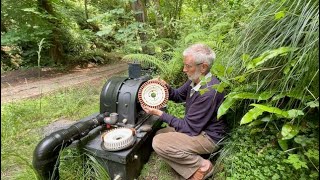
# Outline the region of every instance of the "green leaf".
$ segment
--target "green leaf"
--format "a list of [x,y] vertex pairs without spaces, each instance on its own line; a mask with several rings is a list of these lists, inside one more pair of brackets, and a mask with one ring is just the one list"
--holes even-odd
[[289,155],[288,159],[285,159],[284,162],[291,164],[296,170],[301,169],[303,167],[307,169],[308,169],[306,162],[300,160],[299,155],[297,154],[289,154]]
[[205,89],[199,89],[200,96],[201,95],[202,95],[209,91],[209,89],[207,88],[203,88]]
[[306,103],[306,105],[312,108],[319,107],[319,101],[317,100],[318,101],[313,101]]
[[288,117],[288,113],[287,112],[280,109],[276,107],[269,106],[258,104],[249,104],[256,107],[264,111],[266,111],[270,113],[274,113],[279,115],[281,116]]
[[215,64],[212,69],[213,73],[214,74],[218,76],[219,77],[220,77],[224,76],[225,66],[223,66],[223,65],[219,63],[215,63]]
[[241,75],[236,77],[233,79],[237,81],[240,83],[246,80],[246,76],[245,75]]
[[283,140],[291,139],[299,133],[299,128],[296,126],[291,125],[293,124],[287,123],[282,127],[281,133],[282,137],[282,141]]
[[288,140],[284,140],[278,139],[278,143],[282,150],[284,151],[288,149],[288,142],[287,144]]
[[225,90],[223,89],[228,86],[226,83],[222,82],[219,84],[215,84],[211,87],[214,89],[215,89],[220,93],[221,93]]
[[258,133],[263,132],[264,129],[262,128],[255,128],[250,130],[250,134],[254,134]]
[[258,99],[259,97],[259,95],[255,93],[243,92],[239,93],[236,93],[232,95],[232,98],[239,99]]
[[246,62],[250,59],[250,55],[246,54],[242,54],[241,59],[245,62]]
[[255,108],[250,109],[242,118],[240,122],[241,126],[243,124],[246,124],[254,120],[264,112],[264,110],[254,107]]
[[287,95],[284,93],[280,93],[282,94],[278,94],[272,97],[271,101],[279,100],[280,99],[285,97]]
[[265,123],[266,122],[264,122],[260,119],[258,120],[256,120],[250,123],[248,126],[252,127],[255,126]]
[[226,114],[229,109],[234,103],[237,100],[230,97],[227,97],[220,106],[217,113],[217,118],[219,119],[222,115]]
[[280,11],[274,14],[276,15],[274,16],[275,20],[279,20],[283,18],[284,16],[285,18],[285,12],[284,11]]
[[291,66],[286,66],[284,70],[283,71],[284,74],[287,75],[291,69]]
[[304,115],[303,111],[301,110],[292,109],[287,111],[288,114],[288,118],[292,118],[292,119],[298,116],[303,115]]
[[202,75],[199,77],[200,81],[206,82],[205,78],[206,80],[205,76]]
[[207,84],[205,81],[200,81],[200,85],[203,86]]
[[232,67],[228,67],[226,71],[228,73],[226,74],[231,74],[231,72],[232,72],[234,68]]
[[312,158],[318,161],[319,163],[319,151],[315,149],[308,149],[308,151],[304,153],[307,157],[311,159]]
[[274,92],[264,92],[260,94],[258,98],[258,101],[265,100],[269,99],[270,98],[274,95]]
[[113,26],[111,25],[104,27],[102,30],[97,32],[96,35],[100,36],[107,35],[111,35],[111,34],[113,31]]
[[303,135],[298,135],[300,136],[296,136],[294,139],[295,142],[303,146],[303,147],[307,146],[308,143],[310,143],[310,139]]
[[22,11],[29,12],[31,12],[35,14],[40,14],[42,13],[38,12],[36,8],[26,8],[22,9]]
[[263,53],[258,57],[250,61],[247,66],[247,69],[250,69],[255,68],[255,67],[260,65],[277,56],[286,54],[286,53],[297,50],[297,48],[287,47],[280,47],[280,48],[272,50],[268,50]]

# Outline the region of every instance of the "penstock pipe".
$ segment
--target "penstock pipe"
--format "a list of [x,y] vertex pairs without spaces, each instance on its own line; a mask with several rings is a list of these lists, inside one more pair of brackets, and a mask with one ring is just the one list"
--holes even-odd
[[97,116],[91,119],[84,121],[80,121],[70,126],[69,128],[56,131],[47,136],[42,140],[40,142],[36,147],[33,154],[33,159],[32,163],[37,173],[38,179],[42,179],[59,180],[59,154],[61,150],[70,145],[74,141],[79,139],[85,136],[93,129],[105,123],[103,120],[105,116],[104,114],[98,114]]

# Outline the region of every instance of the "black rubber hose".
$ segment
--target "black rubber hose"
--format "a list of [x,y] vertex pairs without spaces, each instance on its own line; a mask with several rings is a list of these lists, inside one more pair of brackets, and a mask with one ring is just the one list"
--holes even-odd
[[91,130],[100,125],[104,124],[103,120],[105,116],[104,114],[100,114],[93,118],[85,121],[81,121],[71,125],[68,129],[64,129],[54,132],[40,141],[40,142],[36,147],[33,154],[33,166],[38,174],[38,179],[52,179],[56,180],[59,179],[59,154],[61,150],[70,145],[74,141],[79,139],[87,135]]

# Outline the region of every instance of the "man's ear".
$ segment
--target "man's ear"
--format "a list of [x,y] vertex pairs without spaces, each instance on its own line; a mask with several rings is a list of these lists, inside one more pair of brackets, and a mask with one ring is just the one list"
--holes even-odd
[[201,73],[203,74],[207,72],[209,67],[210,66],[206,63],[202,63],[204,64],[201,64]]

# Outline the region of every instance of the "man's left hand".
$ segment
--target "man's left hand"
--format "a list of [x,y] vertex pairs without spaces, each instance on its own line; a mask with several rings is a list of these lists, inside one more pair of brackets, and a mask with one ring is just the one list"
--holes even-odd
[[160,116],[163,114],[163,111],[159,110],[160,109],[151,108],[147,106],[142,106],[143,110],[148,114]]

